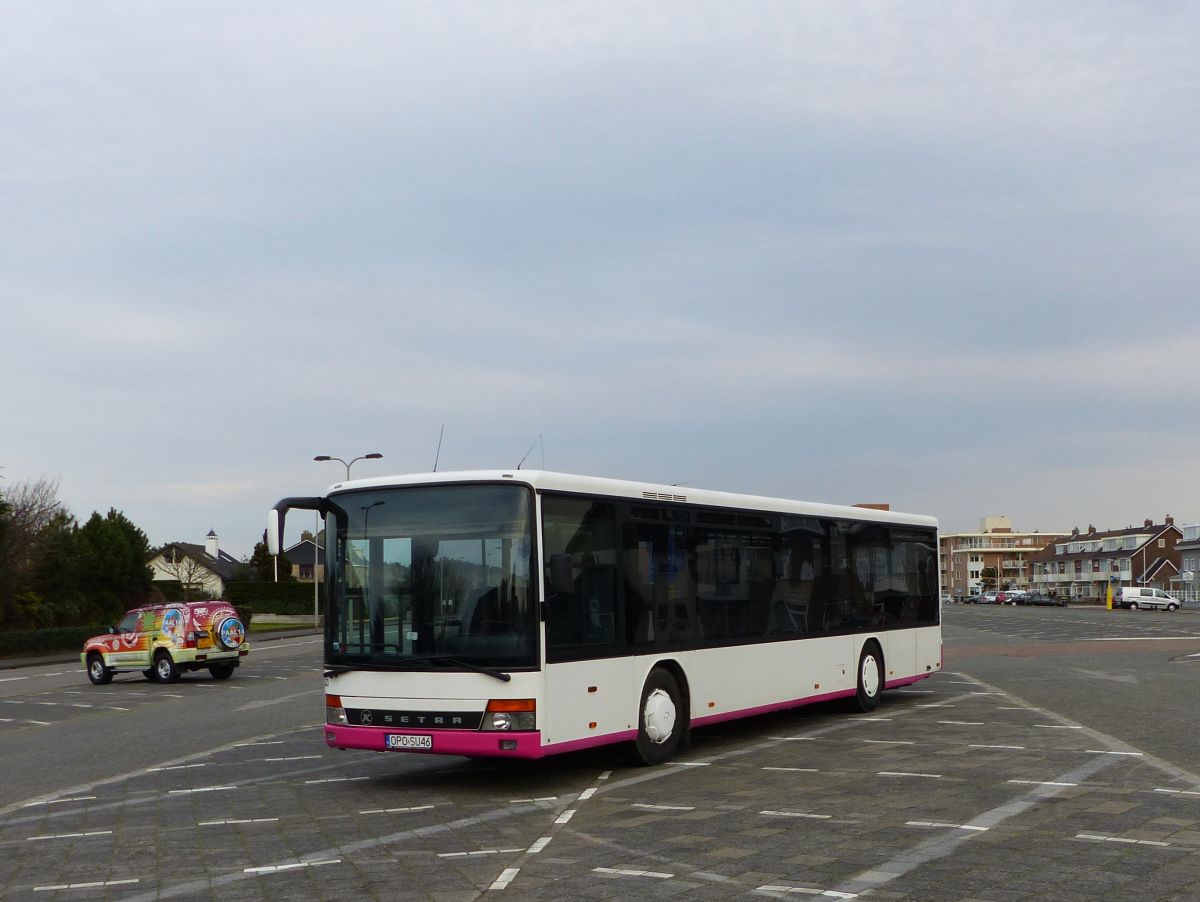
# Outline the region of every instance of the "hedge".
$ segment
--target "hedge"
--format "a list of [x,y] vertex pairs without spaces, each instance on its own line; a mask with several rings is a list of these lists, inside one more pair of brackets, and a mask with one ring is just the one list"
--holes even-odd
[[[312,615],[314,606],[312,583],[285,582],[231,581],[225,584],[225,597],[240,608],[247,607],[260,614],[299,615]],[[324,609],[324,587],[320,586],[319,609]]]
[[61,651],[71,649],[81,652],[86,639],[107,632],[110,624],[89,626],[53,628],[30,630],[0,632],[0,656],[27,655]]

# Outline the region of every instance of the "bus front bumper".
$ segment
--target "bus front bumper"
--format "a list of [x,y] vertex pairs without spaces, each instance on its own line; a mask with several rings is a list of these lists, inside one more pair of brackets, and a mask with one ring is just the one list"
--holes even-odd
[[516,731],[512,732],[459,730],[402,730],[374,727],[327,724],[323,727],[326,745],[332,748],[408,752],[476,757],[542,758],[545,753],[539,731]]

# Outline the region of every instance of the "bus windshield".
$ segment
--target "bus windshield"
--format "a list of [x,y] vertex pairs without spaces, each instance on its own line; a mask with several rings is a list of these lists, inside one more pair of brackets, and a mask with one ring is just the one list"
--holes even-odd
[[527,487],[509,484],[460,484],[355,491],[332,495],[326,526],[331,550],[325,662],[332,665],[412,669],[477,667],[530,668],[538,666],[538,621],[532,580],[531,491]]

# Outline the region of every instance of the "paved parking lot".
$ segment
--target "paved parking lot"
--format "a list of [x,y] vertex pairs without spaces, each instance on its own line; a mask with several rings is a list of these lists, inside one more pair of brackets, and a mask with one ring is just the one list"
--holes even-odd
[[[633,767],[611,750],[524,764],[329,751],[322,743],[315,706],[289,727],[188,752],[146,767],[124,768],[121,748],[89,749],[85,733],[97,718],[180,718],[192,706],[222,698],[229,705],[289,709],[298,686],[319,694],[319,678],[307,651],[242,672],[225,684],[194,677],[170,688],[123,680],[107,688],[73,684],[22,696],[4,709],[42,710],[34,720],[72,719],[55,727],[0,722],[0,736],[80,728],[78,753],[111,755],[111,778],[0,809],[0,879],[4,898],[54,899],[277,898],[478,899],[819,897],[923,900],[1194,899],[1200,896],[1200,780],[1188,768],[1074,719],[1053,713],[978,676],[990,661],[1029,669],[1039,647],[1036,665],[1070,671],[1071,647],[1187,646],[1200,653],[1200,617],[1153,615],[1122,621],[1075,610],[970,609],[947,613],[947,671],[911,688],[888,693],[872,716],[849,716],[830,707],[817,707],[699,731],[686,757],[655,770]],[[1173,649],[1145,660],[1125,651],[1110,672],[1148,673],[1192,652]],[[1180,661],[1172,672],[1200,674]]]

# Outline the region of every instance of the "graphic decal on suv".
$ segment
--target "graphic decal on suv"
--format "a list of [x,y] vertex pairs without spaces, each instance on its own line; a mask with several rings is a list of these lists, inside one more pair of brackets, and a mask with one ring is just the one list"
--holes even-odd
[[166,612],[163,619],[162,630],[174,646],[183,646],[185,641],[184,622],[183,612],[178,609],[171,609]]
[[234,649],[240,647],[244,639],[244,628],[238,619],[231,617],[222,621],[218,629],[218,638],[221,645],[228,649]]

